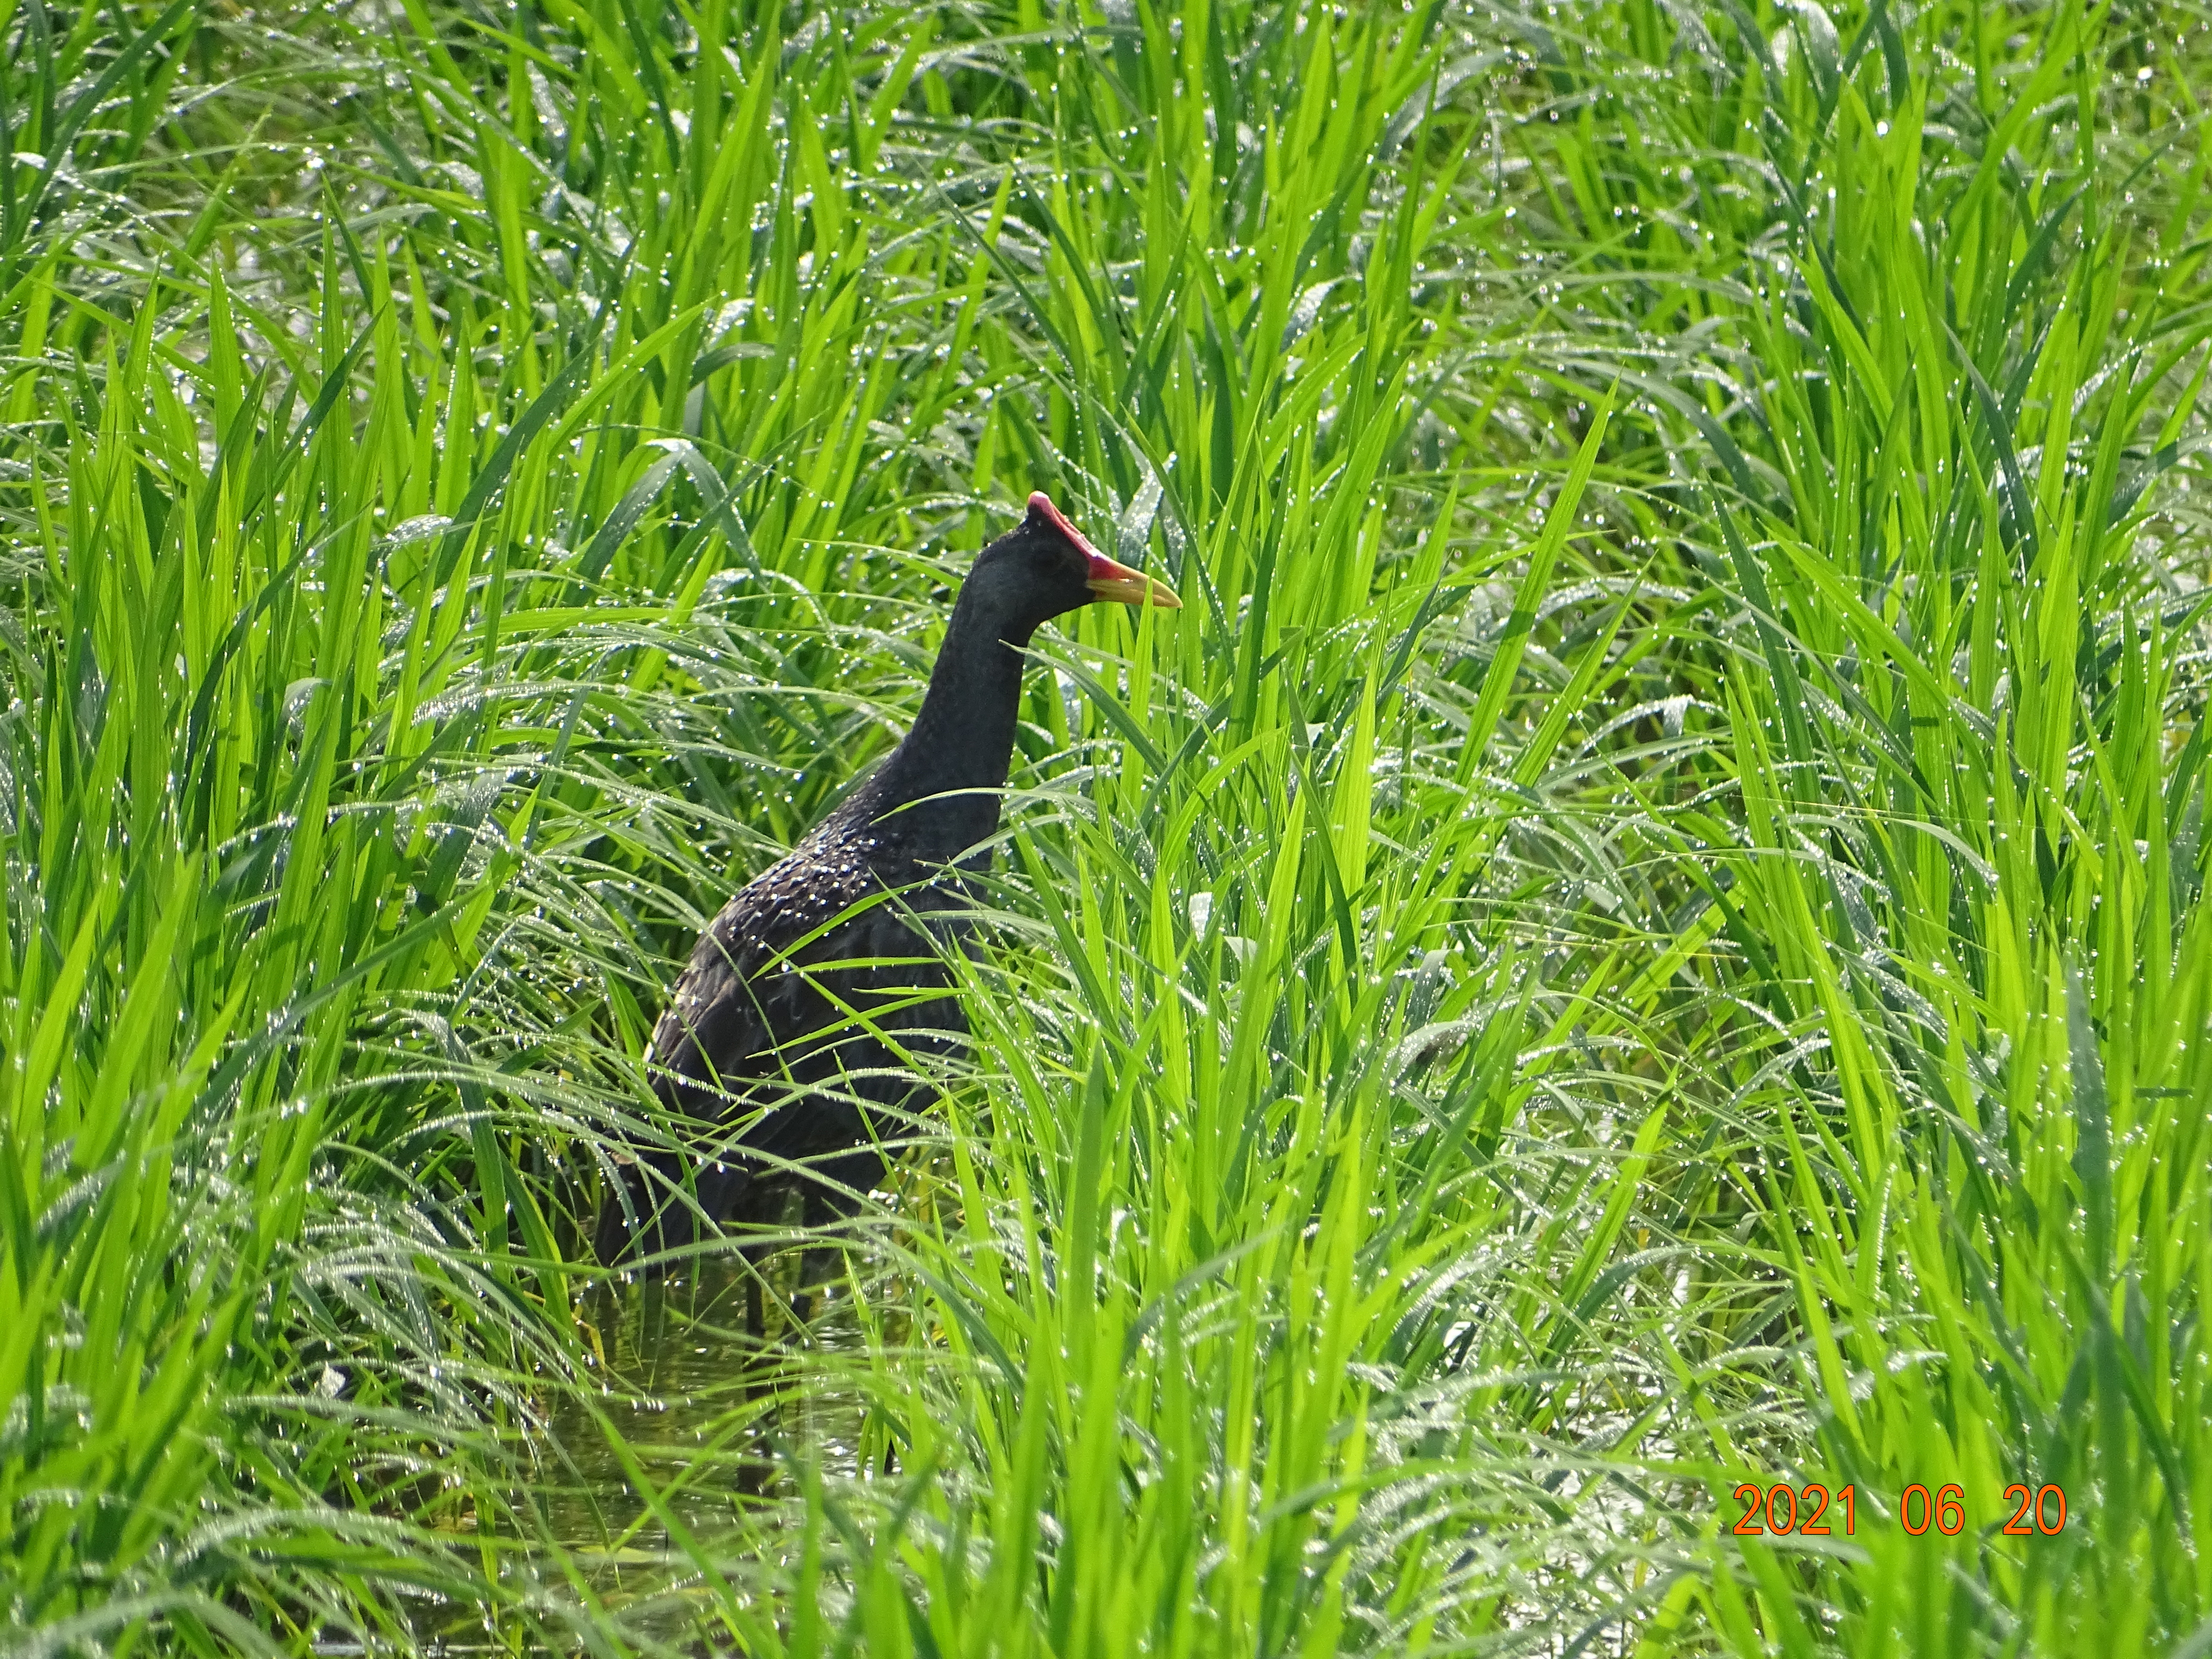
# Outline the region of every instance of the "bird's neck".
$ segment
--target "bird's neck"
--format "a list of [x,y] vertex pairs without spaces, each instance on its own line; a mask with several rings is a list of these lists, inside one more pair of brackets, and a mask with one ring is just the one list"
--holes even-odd
[[881,812],[897,811],[912,845],[921,857],[948,860],[993,834],[998,823],[1000,790],[1006,781],[1018,717],[1024,657],[1033,626],[1015,617],[1000,614],[968,587],[956,605],[915,725],[888,760],[874,785]]

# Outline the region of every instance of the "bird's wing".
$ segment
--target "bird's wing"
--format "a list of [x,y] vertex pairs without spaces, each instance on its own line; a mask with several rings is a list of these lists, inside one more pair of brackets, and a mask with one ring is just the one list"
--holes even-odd
[[805,988],[778,959],[836,910],[830,908],[840,896],[818,884],[804,891],[787,870],[788,859],[735,895],[700,937],[654,1031],[649,1062],[657,1093],[696,1118],[724,1117],[731,1096],[750,1083],[769,1080],[780,1072],[774,1054],[780,1042],[803,1030]]
[[[873,875],[824,860],[809,873],[774,869],[736,896],[702,937],[654,1034],[651,1065],[662,1099],[696,1119],[728,1123],[736,1145],[774,1158],[804,1157],[824,1146],[863,1144],[869,1137],[864,1107],[896,1107],[913,1091],[911,1070],[879,1032],[905,1048],[940,1049],[966,1025],[943,965],[910,925],[899,899],[881,896]],[[878,900],[847,915],[871,891]],[[904,896],[927,902],[934,896],[925,892]]]

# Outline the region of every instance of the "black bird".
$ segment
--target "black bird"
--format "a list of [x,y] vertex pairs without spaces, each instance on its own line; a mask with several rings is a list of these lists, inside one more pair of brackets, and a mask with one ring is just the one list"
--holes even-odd
[[944,1054],[967,1030],[948,972],[914,921],[966,905],[961,878],[988,863],[975,848],[996,830],[1016,726],[1025,647],[1045,621],[1097,600],[1180,608],[1172,592],[1097,551],[1043,493],[1033,494],[1023,524],[982,550],[961,588],[915,726],[872,775],[781,860],[733,896],[700,939],[653,1034],[647,1065],[654,1092],[675,1120],[697,1125],[688,1156],[664,1149],[640,1153],[602,1204],[595,1247],[607,1265],[684,1247],[708,1223],[774,1220],[794,1184],[804,1188],[808,1225],[845,1213],[887,1173],[877,1141],[896,1128],[920,1087],[899,1052]]

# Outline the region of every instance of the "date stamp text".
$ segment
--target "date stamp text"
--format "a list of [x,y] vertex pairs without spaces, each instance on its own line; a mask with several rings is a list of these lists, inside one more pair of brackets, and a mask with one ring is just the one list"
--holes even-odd
[[[1735,1498],[1746,1507],[1731,1529],[1735,1535],[1855,1536],[1858,1497],[1855,1486],[1845,1485],[1833,1492],[1819,1482],[1796,1488],[1784,1482],[1764,1486],[1748,1480],[1735,1487]],[[1996,1531],[2008,1536],[2057,1536],[2067,1524],[2067,1499],[2062,1486],[2049,1483],[2038,1486],[2015,1483],[2007,1486],[1990,1520],[2002,1520]],[[1894,1510],[1898,1523],[1909,1535],[1923,1536],[1931,1530],[1946,1536],[1958,1535],[1968,1523],[1967,1495],[1962,1486],[1948,1482],[1931,1492],[1926,1485],[1914,1482],[1899,1493]]]

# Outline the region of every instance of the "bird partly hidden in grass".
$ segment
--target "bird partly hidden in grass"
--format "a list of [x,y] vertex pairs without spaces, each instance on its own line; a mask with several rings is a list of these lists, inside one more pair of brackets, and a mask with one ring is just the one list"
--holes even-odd
[[732,897],[699,939],[653,1035],[647,1065],[653,1091],[690,1146],[639,1149],[601,1205],[595,1248],[606,1265],[672,1258],[714,1225],[778,1221],[795,1186],[804,1194],[803,1223],[817,1227],[848,1213],[888,1173],[880,1146],[913,1111],[922,1089],[906,1055],[948,1053],[966,1034],[966,1021],[945,963],[916,926],[961,929],[958,915],[972,904],[963,878],[987,867],[1014,741],[1025,648],[1041,623],[1099,601],[1181,608],[1169,588],[1098,552],[1042,492],[1030,495],[1024,521],[981,551],[961,588],[915,726],[874,773],[781,860]]

